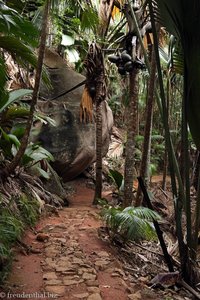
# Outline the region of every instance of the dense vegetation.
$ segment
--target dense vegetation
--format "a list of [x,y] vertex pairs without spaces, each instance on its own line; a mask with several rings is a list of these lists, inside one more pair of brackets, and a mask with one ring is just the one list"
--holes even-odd
[[[84,93],[91,102],[87,112],[91,113],[91,106],[96,107],[96,189],[94,203],[102,197],[102,130],[101,105],[107,98],[115,118],[115,124],[123,133],[124,159],[111,161],[110,168],[124,173],[116,179],[121,194],[122,206],[119,210],[107,211],[107,220],[110,226],[122,232],[132,232],[125,225],[129,224],[134,211],[125,207],[146,205],[139,186],[137,193],[133,193],[133,182],[135,174],[144,180],[148,190],[151,175],[163,173],[162,189],[165,189],[167,173],[171,178],[171,201],[174,201],[174,212],[182,275],[187,282],[191,284],[197,280],[197,253],[200,216],[199,155],[200,140],[199,127],[199,82],[200,78],[199,55],[199,20],[198,15],[200,8],[198,0],[194,1],[192,6],[189,0],[153,0],[141,1],[120,0],[101,1],[39,0],[35,1],[25,0],[0,1],[0,49],[0,136],[1,213],[0,229],[5,235],[1,236],[0,253],[3,262],[11,242],[19,238],[25,224],[33,225],[39,210],[32,201],[35,192],[28,196],[22,189],[18,198],[7,191],[11,178],[13,182],[23,170],[36,166],[39,175],[47,180],[49,176],[49,170],[41,167],[44,163],[53,160],[53,156],[40,145],[30,143],[29,138],[33,122],[39,117],[50,123],[52,119],[36,114],[36,109],[40,83],[41,79],[49,87],[48,74],[43,65],[45,47],[52,47],[69,62],[75,70],[86,74],[86,82]],[[19,78],[16,89],[10,68],[14,62]],[[145,210],[148,222],[148,216],[154,219],[158,216]],[[13,207],[15,208],[20,218],[13,217]],[[195,186],[195,195],[191,198],[191,186]],[[8,224],[3,228],[5,217]],[[119,179],[124,188],[120,190]],[[5,238],[9,231],[9,239]],[[112,178],[115,172],[111,171]]]

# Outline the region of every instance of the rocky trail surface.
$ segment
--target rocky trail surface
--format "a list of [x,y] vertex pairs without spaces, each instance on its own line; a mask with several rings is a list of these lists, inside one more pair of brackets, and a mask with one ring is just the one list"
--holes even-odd
[[5,299],[52,299],[56,298],[64,300],[75,300],[79,299],[98,300],[114,300],[137,299],[137,295],[131,294],[131,288],[119,261],[118,261],[109,244],[99,238],[98,233],[98,228],[102,225],[97,208],[92,207],[92,202],[94,194],[94,190],[86,188],[85,183],[79,182],[76,186],[76,193],[71,199],[70,207],[65,208],[52,215],[42,219],[32,231],[28,231],[22,242],[31,247],[30,253],[26,254],[23,247],[17,247],[16,253],[13,264],[12,271],[6,283],[6,287],[4,291],[0,293],[0,296]]

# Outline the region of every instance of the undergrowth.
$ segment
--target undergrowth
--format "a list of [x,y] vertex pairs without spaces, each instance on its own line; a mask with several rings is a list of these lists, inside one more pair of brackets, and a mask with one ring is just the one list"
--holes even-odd
[[0,205],[1,209],[0,214],[0,283],[2,283],[8,273],[11,265],[12,259],[12,249],[13,245],[16,241],[20,240],[25,229],[29,226],[34,226],[39,216],[39,206],[38,202],[34,199],[30,197],[25,194],[21,194],[11,198],[9,201],[4,199],[0,194]]

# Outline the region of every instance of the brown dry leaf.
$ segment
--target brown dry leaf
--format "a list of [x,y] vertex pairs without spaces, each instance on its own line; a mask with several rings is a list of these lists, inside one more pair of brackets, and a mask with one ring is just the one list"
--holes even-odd
[[92,99],[88,91],[87,87],[85,87],[83,93],[80,105],[80,121],[85,123],[90,122],[92,122],[93,118],[93,113],[92,115],[93,108]]

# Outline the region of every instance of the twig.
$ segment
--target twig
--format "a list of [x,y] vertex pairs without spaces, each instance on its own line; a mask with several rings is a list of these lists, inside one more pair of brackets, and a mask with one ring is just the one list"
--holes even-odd
[[165,191],[160,187],[159,188],[163,193],[166,197],[166,198],[170,198],[169,197]]
[[137,270],[139,269],[135,269],[125,266],[123,266],[123,270],[124,269],[130,272],[134,272],[134,274],[139,271]]
[[[122,248],[121,251],[122,251],[129,254],[130,256],[130,254],[134,254],[136,257],[136,255],[140,257],[140,259],[144,261],[143,257],[137,253],[136,253],[132,250],[133,251]],[[166,268],[160,265],[158,265],[152,261],[149,260],[149,259],[145,257],[145,258],[147,261],[149,263],[155,266],[159,269],[161,269],[166,272]]]
[[[128,242],[131,244],[135,245],[135,246],[147,251],[156,255],[160,255],[158,256],[164,257],[164,256],[163,254],[152,250],[145,247],[134,242]],[[176,259],[173,257],[171,257],[172,260],[175,266],[180,267],[180,262]]]
[[161,253],[159,253],[150,249],[147,248],[134,242],[130,242],[130,244],[136,245],[135,246],[147,251],[153,253],[153,254],[158,255],[163,257],[163,254]]
[[30,253],[37,254],[41,253],[41,250],[32,248],[33,247],[26,244],[18,239],[17,240],[18,245],[24,249],[26,254],[26,255]]
[[196,299],[200,299],[200,294],[189,285],[183,280],[179,280],[181,281],[179,282],[182,286],[196,297]]

